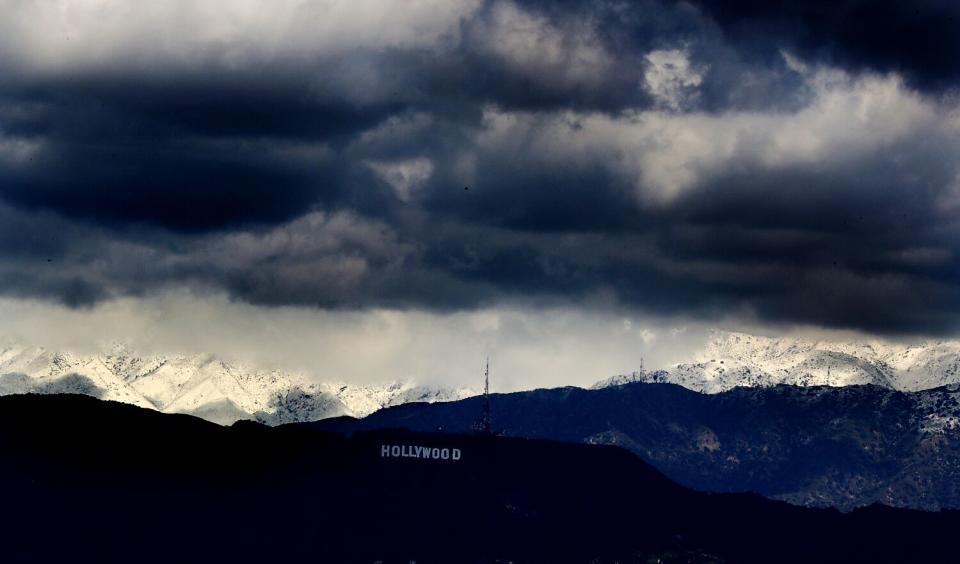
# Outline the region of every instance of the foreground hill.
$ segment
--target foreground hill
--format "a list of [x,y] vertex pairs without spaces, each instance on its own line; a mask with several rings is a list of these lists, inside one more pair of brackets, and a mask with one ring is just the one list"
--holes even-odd
[[872,562],[941,561],[954,550],[951,533],[960,523],[960,515],[952,512],[935,514],[875,507],[849,513],[801,508],[747,494],[702,494],[677,485],[627,451],[618,448],[492,437],[382,431],[345,436],[295,428],[270,428],[243,422],[227,429],[187,416],[169,415],[87,397],[53,395],[0,397],[0,479],[4,485],[4,510],[0,515],[4,557],[10,561],[147,561],[484,562]]
[[[671,384],[632,384],[595,390],[568,388],[491,395],[494,426],[506,436],[540,438],[596,444],[624,446],[682,484],[708,491],[749,491],[807,506],[832,506],[845,509],[877,503],[922,509],[960,508],[960,387],[950,386],[910,394],[876,386],[739,388],[714,395],[697,393]],[[386,428],[404,428],[421,431],[467,432],[480,411],[482,398],[473,398],[445,404],[410,404],[380,411],[364,419],[338,418],[305,425],[315,428],[345,432]]]

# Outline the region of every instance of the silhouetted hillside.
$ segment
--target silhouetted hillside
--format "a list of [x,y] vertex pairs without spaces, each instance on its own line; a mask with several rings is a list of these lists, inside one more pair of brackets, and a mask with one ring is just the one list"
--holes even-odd
[[[629,449],[682,484],[708,491],[751,491],[805,505],[851,508],[878,502],[895,506],[929,509],[960,507],[960,390],[955,386],[912,393],[899,392],[875,386],[739,388],[715,395],[700,394],[671,384],[630,384],[596,390],[565,388],[492,395],[493,424],[507,436],[617,445]],[[394,427],[420,431],[466,432],[480,410],[481,397],[437,405],[411,404],[379,411],[362,420],[339,418],[311,424],[315,428],[343,431]]]
[[6,561],[162,561],[463,562],[886,562],[931,561],[953,552],[951,532],[960,524],[960,515],[874,508],[843,514],[836,511],[807,509],[748,495],[698,493],[675,484],[630,453],[618,448],[507,438],[394,431],[359,432],[349,437],[303,428],[268,428],[250,422],[224,428],[187,416],[174,416],[81,396],[12,396],[0,398],[0,476],[5,490],[2,523]]

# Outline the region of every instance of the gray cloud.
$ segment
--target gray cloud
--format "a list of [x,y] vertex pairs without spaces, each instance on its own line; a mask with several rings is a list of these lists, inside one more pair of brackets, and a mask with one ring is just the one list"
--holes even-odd
[[[789,2],[772,13],[740,3],[728,11],[708,2],[418,2],[407,4],[372,2],[187,3],[168,1],[146,7],[96,2],[6,3],[0,38],[0,293],[21,299],[38,298],[77,307],[183,289],[270,307],[305,306],[344,311],[383,308],[459,312],[509,303],[532,307],[610,304],[649,314],[717,320],[735,316],[766,323],[799,323],[891,333],[954,333],[960,308],[957,212],[960,207],[960,107],[950,94],[951,71],[911,50],[864,53],[842,34],[832,39]],[[780,33],[746,33],[746,23],[763,20]]]

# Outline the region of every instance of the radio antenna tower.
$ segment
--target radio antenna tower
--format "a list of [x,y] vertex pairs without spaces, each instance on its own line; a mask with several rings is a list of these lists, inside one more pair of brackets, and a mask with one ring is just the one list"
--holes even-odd
[[478,434],[487,435],[492,435],[491,409],[489,393],[489,358],[487,356],[484,375],[485,377],[483,406],[481,414],[474,426]]
[[484,395],[487,400],[489,399],[489,359],[487,356],[485,367],[485,380]]

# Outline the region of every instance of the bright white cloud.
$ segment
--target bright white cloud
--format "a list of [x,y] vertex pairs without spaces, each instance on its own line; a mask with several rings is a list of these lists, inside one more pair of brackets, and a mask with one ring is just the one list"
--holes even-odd
[[[956,143],[952,150],[960,156],[956,122],[944,118],[945,109],[909,90],[898,77],[870,75],[854,77],[833,69],[808,70],[805,78],[815,94],[810,104],[794,113],[731,111],[718,114],[699,112],[678,113],[660,110],[640,111],[617,116],[598,113],[542,113],[510,112],[491,107],[487,110],[484,130],[478,136],[478,145],[488,151],[520,154],[550,166],[593,166],[601,164],[619,172],[634,187],[642,203],[665,204],[714,175],[742,168],[760,170],[802,165],[835,166],[918,136],[937,135]],[[662,79],[659,88],[670,100],[670,80]]]
[[690,61],[688,52],[684,50],[675,49],[650,51],[646,56],[648,67],[644,75],[646,88],[659,104],[671,110],[679,110],[688,107],[696,100],[698,92],[697,88],[702,83],[704,71],[693,67]]
[[591,85],[599,82],[614,62],[596,36],[596,30],[586,22],[570,22],[567,28],[562,29],[545,17],[528,12],[511,2],[498,2],[493,6],[490,19],[481,25],[478,34],[481,46],[484,50],[496,56],[518,71],[536,77],[538,82],[547,83]]
[[56,72],[86,67],[136,66],[160,63],[189,66],[210,62],[229,67],[302,56],[333,55],[354,48],[382,49],[436,46],[459,35],[459,22],[479,8],[481,0],[411,0],[400,2],[385,0],[206,0],[201,2],[185,0],[152,0],[144,3],[125,0],[50,0],[38,1],[0,0],[0,57],[32,72]]

